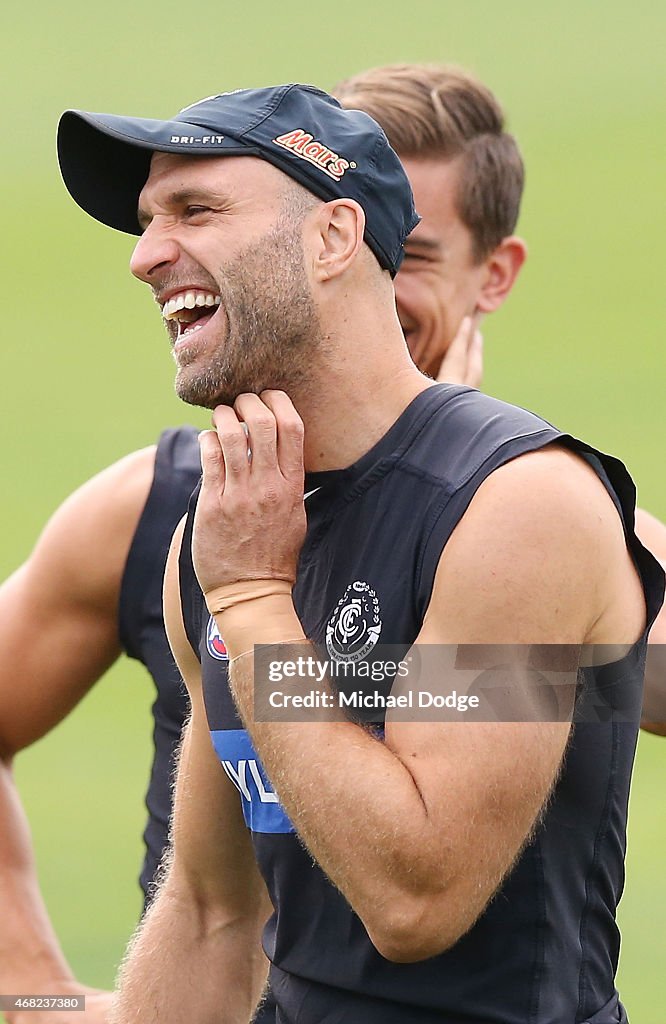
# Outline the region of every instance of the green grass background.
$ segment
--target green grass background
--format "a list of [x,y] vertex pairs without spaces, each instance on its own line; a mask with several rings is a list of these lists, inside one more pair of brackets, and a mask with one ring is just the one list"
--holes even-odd
[[[397,60],[451,60],[475,70],[502,98],[527,160],[528,183],[520,229],[530,243],[531,257],[508,307],[486,322],[486,387],[491,393],[528,406],[626,460],[636,478],[641,503],[666,518],[663,277],[666,84],[663,57],[666,11],[652,0],[481,3],[416,0],[403,8],[378,0],[341,0],[336,4],[201,2],[197,5],[75,2],[41,3],[5,9],[0,42],[4,287],[0,424],[4,527],[0,541],[0,573],[7,573],[24,557],[46,516],[74,486],[115,458],[154,439],[164,424],[205,421],[203,416],[180,405],[172,393],[172,366],[153,302],[126,270],[132,240],[98,226],[75,207],[60,184],[54,153],[56,117],[69,106],[166,117],[197,98],[225,89],[299,79],[326,86],[363,66]],[[17,760],[18,780],[31,818],[44,891],[67,953],[80,976],[91,984],[108,985],[140,907],[136,878],[141,855],[142,795],[148,762],[150,688],[140,669],[126,662],[116,667],[60,729]],[[624,933],[619,984],[633,1024],[663,1024],[666,819],[662,802],[666,741],[646,736],[641,741],[632,799],[626,893],[621,910]]]

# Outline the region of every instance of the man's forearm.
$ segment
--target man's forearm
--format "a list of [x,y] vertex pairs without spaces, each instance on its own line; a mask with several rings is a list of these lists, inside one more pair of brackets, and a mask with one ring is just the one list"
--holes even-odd
[[[263,683],[255,678],[254,659],[251,653],[232,661],[231,679],[234,696],[257,751],[285,809],[311,853],[361,918],[376,948],[390,960],[421,960],[452,945],[471,925],[492,895],[532,827],[560,760],[569,727],[568,721],[551,723],[540,719],[501,723],[502,747],[520,749],[540,764],[537,781],[524,783],[529,796],[507,815],[510,821],[502,837],[506,850],[493,854],[495,839],[491,827],[496,788],[507,789],[515,772],[513,764],[498,768],[491,742],[497,743],[497,723],[415,723],[402,726],[399,745],[395,726],[388,727],[384,743],[350,721],[323,720],[297,723],[254,721],[254,695]],[[422,765],[436,766],[436,780],[427,780]],[[477,773],[467,753],[471,745],[482,768]],[[526,711],[534,688],[526,686],[523,696]],[[478,778],[497,778],[497,785],[479,785]],[[297,647],[308,663],[307,640]],[[469,820],[479,822],[475,830],[470,829]],[[516,665],[516,691],[521,673]],[[312,662],[316,664],[316,650],[311,647]]]
[[261,917],[250,907],[247,915],[236,917],[219,912],[203,900],[197,900],[173,868],[131,943],[119,976],[119,988],[109,1024],[177,1024],[189,1020],[202,1024],[248,1024],[265,988],[267,962],[260,945]]
[[[423,908],[446,896],[446,915],[437,915],[437,951],[452,943],[469,924],[470,902],[466,893],[452,894],[450,885],[467,853],[456,840],[467,837],[453,813],[446,824],[447,847],[441,846],[442,823],[432,820],[412,773],[386,742],[379,742],[366,731],[350,721],[322,720],[305,723],[256,722],[254,713],[255,679],[254,656],[247,648],[250,631],[258,644],[293,643],[302,628],[289,595],[268,601],[282,601],[282,615],[268,614],[262,597],[262,615],[243,606],[226,609],[215,617],[231,657],[230,679],[235,701],[256,749],[286,811],[310,852],[360,917],[379,951],[390,959],[403,957],[393,938],[413,931],[411,922],[422,919]],[[296,641],[305,660],[318,655],[306,639]],[[413,950],[407,958],[419,959],[432,954],[430,946]]]
[[[433,829],[412,774],[390,748],[350,721],[316,721],[296,724],[254,721],[254,660],[251,654],[232,664],[232,687],[237,704],[259,755],[286,810],[311,853],[343,893],[370,930],[376,914],[385,919],[384,904],[400,913],[402,900],[409,904],[413,895],[417,898],[436,879],[445,884],[447,872],[440,842],[428,835]],[[389,794],[392,811],[388,814],[384,797]],[[308,644],[305,640],[298,647],[304,655]],[[364,852],[362,858],[356,856],[360,843]],[[431,859],[428,850],[437,849],[437,856]]]
[[74,977],[62,951],[47,913],[39,888],[28,823],[14,784],[9,763],[0,759],[0,905],[2,909],[2,926],[0,930],[0,990],[6,993],[39,992],[58,992],[63,985],[67,986],[74,983]]

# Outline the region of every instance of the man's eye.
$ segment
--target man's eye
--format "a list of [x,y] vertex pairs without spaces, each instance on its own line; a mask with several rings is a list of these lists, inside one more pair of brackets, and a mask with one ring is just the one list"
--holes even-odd
[[185,212],[185,217],[195,217],[204,213],[210,212],[210,208],[202,205],[191,205],[186,207]]
[[427,256],[417,253],[406,251],[404,255],[404,260],[409,261],[413,263],[426,263],[429,261]]

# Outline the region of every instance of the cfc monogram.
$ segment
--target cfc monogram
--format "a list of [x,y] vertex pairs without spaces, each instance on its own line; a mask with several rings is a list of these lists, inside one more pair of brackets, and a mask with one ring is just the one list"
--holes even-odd
[[316,141],[311,134],[301,129],[295,129],[273,139],[274,143],[291,152],[295,155],[317,167],[335,181],[340,181],[347,170],[355,168],[356,164],[343,158],[320,142]]

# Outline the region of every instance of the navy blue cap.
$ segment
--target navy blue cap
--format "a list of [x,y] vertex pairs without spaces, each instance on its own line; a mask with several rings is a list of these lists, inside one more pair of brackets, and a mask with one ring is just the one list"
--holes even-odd
[[323,200],[350,198],[361,204],[366,216],[365,240],[381,264],[394,275],[402,263],[404,240],[418,222],[408,178],[380,126],[364,112],[342,108],[336,99],[313,86],[291,84],[274,87],[240,90],[207,98],[181,110],[172,120],[164,121],[70,110],[61,115],[58,131],[58,156],[64,183],[77,204],[100,222],[129,233],[142,234],[137,218],[138,197],[148,176],[153,151],[205,156],[252,155],[267,160]]

